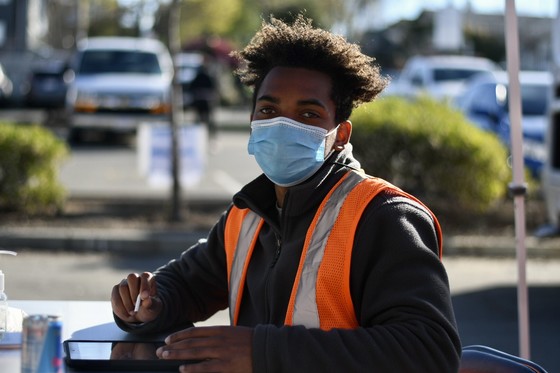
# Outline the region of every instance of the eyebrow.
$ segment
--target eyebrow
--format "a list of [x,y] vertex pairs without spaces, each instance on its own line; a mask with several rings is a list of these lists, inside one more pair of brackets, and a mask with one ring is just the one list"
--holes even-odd
[[[326,110],[327,108],[320,100],[311,98],[310,99],[306,99],[300,100],[297,102],[299,106],[311,105],[320,107]],[[264,101],[266,101],[277,104],[281,101],[277,98],[269,95],[263,95],[257,98],[257,102]]]

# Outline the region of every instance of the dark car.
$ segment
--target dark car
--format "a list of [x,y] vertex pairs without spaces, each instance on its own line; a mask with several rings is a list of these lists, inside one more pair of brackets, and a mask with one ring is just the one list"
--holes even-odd
[[[519,76],[521,92],[523,151],[525,164],[535,178],[539,178],[546,156],[545,140],[548,124],[548,108],[551,100],[552,78],[550,72],[540,71],[520,71]],[[483,73],[472,78],[465,87],[464,93],[457,102],[457,105],[474,124],[483,129],[495,133],[506,146],[510,146],[510,130],[508,92],[508,75],[504,70],[503,72]]]
[[29,79],[29,89],[26,95],[26,104],[31,107],[56,109],[54,108],[64,108],[67,88],[67,84],[64,79],[64,75],[67,70],[67,63],[57,61],[44,64],[39,67],[34,68]]

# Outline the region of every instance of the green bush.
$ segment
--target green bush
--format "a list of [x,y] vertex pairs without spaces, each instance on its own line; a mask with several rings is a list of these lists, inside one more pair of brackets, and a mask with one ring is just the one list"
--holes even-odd
[[469,122],[461,113],[447,105],[425,97],[410,101],[395,97],[383,97],[355,110],[351,118],[353,125],[352,143],[354,147],[354,152],[367,173],[386,179],[431,204],[444,202],[469,211],[482,211],[507,194],[507,185],[511,180],[511,171],[507,164],[508,152],[496,136],[479,129]]
[[0,210],[9,211],[17,211],[32,214],[57,212],[62,208],[65,197],[65,190],[58,180],[58,164],[68,155],[68,149],[65,143],[57,138],[49,131],[37,125],[17,125],[9,123],[0,123]]

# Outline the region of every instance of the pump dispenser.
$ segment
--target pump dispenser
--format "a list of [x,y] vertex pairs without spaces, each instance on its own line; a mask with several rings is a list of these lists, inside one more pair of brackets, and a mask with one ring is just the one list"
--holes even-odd
[[[0,269],[0,340],[2,340],[8,328],[8,309],[7,296],[5,292],[5,278],[4,273]],[[16,255],[18,254],[12,251],[0,250],[0,254]]]

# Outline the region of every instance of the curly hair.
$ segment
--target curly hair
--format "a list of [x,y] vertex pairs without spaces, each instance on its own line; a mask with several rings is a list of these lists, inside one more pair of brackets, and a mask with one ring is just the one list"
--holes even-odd
[[382,77],[378,66],[374,64],[374,59],[362,53],[358,45],[350,43],[343,37],[312,26],[312,20],[299,15],[291,25],[271,16],[270,23],[263,22],[261,30],[257,32],[250,42],[243,50],[233,53],[233,56],[239,59],[244,67],[238,69],[236,73],[243,84],[253,88],[255,96],[264,79],[270,70],[277,66],[305,68],[322,72],[331,77],[332,83],[332,89],[331,96],[335,104],[337,123],[349,118],[353,109],[363,103],[371,101],[384,89],[388,82],[386,78]]

